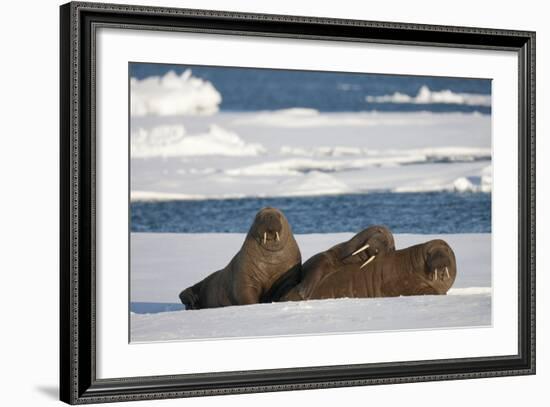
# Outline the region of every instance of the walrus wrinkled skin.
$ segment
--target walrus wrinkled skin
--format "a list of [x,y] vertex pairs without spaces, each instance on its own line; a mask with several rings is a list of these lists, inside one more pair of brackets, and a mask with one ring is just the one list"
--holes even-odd
[[198,283],[182,291],[178,296],[187,309],[198,309],[259,303],[275,282],[284,274],[300,268],[301,264],[301,255],[289,224],[282,212],[274,208],[264,208],[258,212],[241,248],[226,267],[213,273]]
[[381,254],[365,268],[361,269],[355,264],[350,264],[340,269],[338,273],[333,273],[316,286],[316,287],[307,299],[318,299],[352,297],[387,297],[421,295],[445,295],[455,281],[457,269],[455,255],[450,246],[444,240],[433,240],[404,249]]
[[376,225],[363,230],[348,241],[338,244],[327,250],[313,256],[302,265],[301,275],[298,282],[292,287],[287,283],[277,296],[276,300],[285,301],[296,301],[310,299],[316,288],[332,275],[351,268],[363,271],[376,257],[395,250],[395,244],[393,236],[390,230],[384,226]]

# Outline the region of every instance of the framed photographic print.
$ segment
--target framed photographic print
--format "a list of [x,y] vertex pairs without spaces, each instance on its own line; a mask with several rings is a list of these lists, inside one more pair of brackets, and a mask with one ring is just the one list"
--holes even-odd
[[535,37],[533,32],[86,3],[71,3],[61,6],[61,399],[71,404],[531,374],[535,374]]

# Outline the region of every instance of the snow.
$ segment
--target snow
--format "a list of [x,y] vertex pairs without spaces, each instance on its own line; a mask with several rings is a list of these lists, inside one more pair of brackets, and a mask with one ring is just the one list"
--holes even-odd
[[[280,150],[280,154],[313,157],[330,157],[353,156],[367,156],[379,159],[379,162],[391,162],[397,164],[419,161],[435,161],[439,160],[458,161],[472,161],[478,159],[490,159],[491,155],[490,148],[459,147],[461,146],[416,149],[384,150],[361,149],[357,147],[337,146],[328,146],[314,147],[310,149],[300,148],[296,148],[289,146],[282,146]],[[406,161],[403,157],[407,157]]]
[[[435,238],[444,238],[453,248],[456,254],[458,274],[455,283],[447,296],[429,296],[371,299],[341,299],[254,305],[190,311],[161,312],[153,314],[131,314],[131,341],[180,340],[184,339],[276,335],[289,335],[315,333],[392,330],[482,326],[491,325],[491,234],[420,235],[399,234],[395,237],[397,247],[401,248]],[[225,266],[242,244],[245,234],[200,234],[134,233],[131,237],[131,268],[130,297],[132,302],[150,303],[157,308],[178,302],[178,295],[181,290],[197,282],[212,272]],[[304,259],[337,243],[349,239],[353,233],[295,235]]]
[[337,299],[251,305],[245,306],[193,311],[178,311],[155,314],[131,314],[131,342],[155,341],[169,341],[185,339],[210,338],[249,337],[322,333],[346,333],[353,332],[424,329],[460,327],[476,327],[490,325],[491,295],[475,294],[469,296],[467,300],[459,296],[436,296],[362,299]]
[[474,94],[464,93],[455,93],[450,90],[434,91],[430,90],[427,86],[422,86],[419,90],[416,96],[412,96],[398,92],[391,95],[375,96],[368,96],[365,98],[367,102],[374,103],[398,103],[421,104],[450,104],[476,106],[491,106],[491,95]]
[[490,287],[470,287],[466,288],[452,288],[448,291],[447,295],[468,295],[487,294],[491,294],[492,292],[492,288]]
[[205,199],[205,195],[197,195],[178,193],[166,193],[150,191],[141,191],[131,190],[131,201],[162,201],[185,200],[200,200]]
[[354,192],[346,184],[335,177],[325,173],[317,171],[311,171],[299,177],[294,177],[281,181],[278,185],[274,193],[283,196],[304,196],[327,195],[343,194],[345,193]]
[[222,99],[221,95],[210,82],[193,76],[189,69],[178,75],[173,70],[161,77],[157,76],[148,77],[141,80],[134,78],[130,79],[131,95],[131,116],[145,116],[150,115],[165,116],[179,114],[211,114],[216,112]]
[[154,127],[150,129],[139,128],[132,132],[131,141],[131,154],[132,158],[161,157],[208,156],[252,156],[264,153],[265,149],[257,143],[246,143],[235,133],[213,124],[205,134],[187,135],[183,125],[173,125]]
[[[249,126],[304,129],[309,128],[338,127],[356,127],[407,126],[430,126],[434,124],[434,117],[449,118],[458,115],[454,113],[435,114],[428,112],[404,113],[396,113],[371,111],[336,113],[322,113],[315,109],[307,108],[291,108],[242,114],[233,120],[233,124],[239,126]],[[477,116],[479,113],[470,113],[465,115]]]
[[346,113],[321,113],[311,109],[289,109],[281,111],[238,113],[219,113],[208,116],[131,117],[131,200],[191,199],[315,195],[331,193],[365,193],[381,191],[399,192],[430,191],[491,192],[491,116],[468,113],[388,113],[368,112]]

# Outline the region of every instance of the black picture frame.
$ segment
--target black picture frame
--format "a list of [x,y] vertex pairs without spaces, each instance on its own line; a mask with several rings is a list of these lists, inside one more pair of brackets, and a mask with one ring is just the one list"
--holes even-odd
[[[60,7],[60,273],[60,399],[67,403],[76,404],[304,389],[534,374],[535,370],[535,32],[521,31],[290,16],[74,2]],[[95,253],[96,189],[95,170],[96,161],[95,140],[95,60],[94,35],[97,28],[106,26],[137,30],[165,30],[255,36],[366,42],[407,45],[514,51],[518,53],[519,67],[519,164],[518,169],[519,229],[518,296],[519,300],[518,353],[508,356],[347,365],[266,370],[104,379],[96,379]]]

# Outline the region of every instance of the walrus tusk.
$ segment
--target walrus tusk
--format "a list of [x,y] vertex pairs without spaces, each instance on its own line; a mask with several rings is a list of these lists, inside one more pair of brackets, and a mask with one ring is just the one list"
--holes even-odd
[[445,270],[447,278],[450,278],[450,273],[449,275],[448,267],[445,267]]
[[436,268],[434,272],[434,281],[437,281],[438,277],[438,269]]
[[354,252],[352,253],[352,257],[353,256],[365,250],[371,246],[368,244],[365,245]]
[[364,263],[360,266],[360,270],[361,269],[367,265],[368,264],[375,259],[376,256],[373,256],[371,257]]
[[265,231],[263,237],[263,243],[265,246],[267,238],[266,235],[267,235]]
[[276,233],[276,240],[279,241],[280,241],[279,233],[277,231]]

